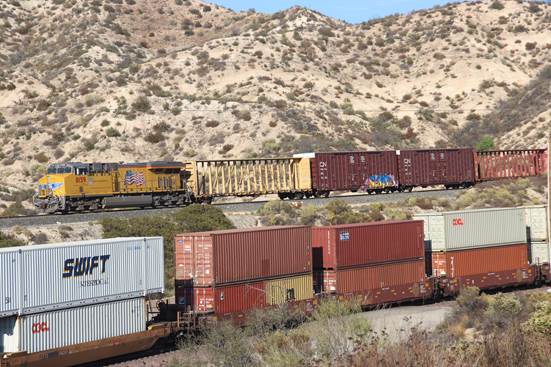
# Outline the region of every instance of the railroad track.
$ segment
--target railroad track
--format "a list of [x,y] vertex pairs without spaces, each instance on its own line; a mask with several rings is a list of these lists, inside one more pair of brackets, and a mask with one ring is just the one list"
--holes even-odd
[[[159,208],[114,210],[95,212],[66,214],[18,216],[14,217],[4,217],[0,218],[0,229],[16,226],[66,224],[88,222],[94,222],[109,217],[130,218],[151,215],[156,215],[169,214],[177,211],[182,208],[176,207],[174,208]],[[292,200],[291,202],[301,203],[307,205],[318,206],[322,206],[326,205],[328,201],[338,199],[351,204],[384,203],[400,201],[410,197],[430,197],[455,198],[467,189],[453,190],[446,190],[438,189],[436,190],[423,190],[410,192],[375,195],[363,194],[351,194],[336,196],[332,196],[328,198],[320,198],[301,200]],[[259,201],[237,202],[215,202],[211,205],[218,207],[226,213],[253,212],[270,200],[257,200]]]

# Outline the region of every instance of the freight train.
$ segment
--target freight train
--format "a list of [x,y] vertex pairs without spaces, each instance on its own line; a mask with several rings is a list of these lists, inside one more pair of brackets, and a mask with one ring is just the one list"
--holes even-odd
[[34,199],[35,206],[48,213],[66,213],[125,207],[132,208],[179,206],[194,203],[209,203],[216,197],[253,197],[275,193],[281,199],[300,199],[316,197],[327,197],[334,191],[355,192],[365,192],[371,194],[411,191],[416,187],[443,186],[447,189],[471,187],[478,182],[540,175],[546,170],[547,150],[518,150],[479,152],[469,149],[430,149],[426,150],[369,151],[297,154],[288,158],[229,159],[182,162],[110,163],[60,163],[49,165],[45,176],[39,179],[37,193]]
[[[253,309],[288,306],[312,310],[323,298],[354,299],[366,307],[413,301],[431,302],[457,295],[464,286],[475,286],[483,290],[551,284],[550,247],[548,233],[547,206],[474,210],[419,214],[412,220],[318,227],[284,226],[181,234],[175,237],[175,303],[159,302],[154,318],[143,297],[162,291],[164,263],[158,255],[162,248],[161,238],[114,239],[57,245],[37,246],[0,250],[2,298],[11,302],[0,305],[0,366],[66,366],[89,362],[149,349],[158,341],[199,330],[208,322],[220,319],[244,320]],[[92,268],[92,262],[85,259],[98,255],[110,255],[103,269],[76,277],[63,277],[63,264],[78,259],[80,269]],[[84,327],[79,333],[70,332],[72,321]],[[88,286],[88,278],[102,281],[103,286]],[[34,271],[23,271],[31,266]]]

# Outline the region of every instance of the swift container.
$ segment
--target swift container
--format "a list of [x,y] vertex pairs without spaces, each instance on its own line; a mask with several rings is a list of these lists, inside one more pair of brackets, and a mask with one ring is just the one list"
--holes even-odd
[[164,267],[163,240],[160,236],[149,238],[121,238],[8,248],[0,250],[0,280],[2,288],[0,290],[0,316],[21,315],[144,296],[161,293],[164,291]]

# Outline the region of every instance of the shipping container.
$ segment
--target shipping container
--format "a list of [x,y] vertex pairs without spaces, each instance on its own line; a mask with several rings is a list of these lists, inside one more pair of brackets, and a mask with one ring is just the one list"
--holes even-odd
[[291,301],[301,301],[311,299],[313,295],[313,278],[311,273],[299,276],[230,285],[224,285],[213,287],[190,287],[184,282],[176,282],[176,299],[178,304],[186,309],[201,312],[214,313],[218,315],[239,314],[255,308],[261,308],[273,305],[279,305]]
[[547,205],[539,205],[537,206],[530,206],[524,207],[525,215],[526,219],[526,223],[528,230],[529,241],[535,241],[539,242],[548,240],[548,226]]
[[123,238],[18,247],[0,250],[0,278],[2,283],[0,316],[21,315],[84,305],[157,294],[164,292],[164,267],[163,240],[160,236],[150,238]]
[[530,242],[530,260],[531,264],[538,264],[549,263],[551,258],[551,247],[549,242]]
[[319,254],[314,259],[319,262],[313,265],[315,269],[333,269],[397,261],[415,258],[423,258],[424,254],[423,227],[422,221],[388,221],[360,224],[349,224],[312,228],[312,248],[322,248],[321,263]]
[[265,282],[266,302],[269,305],[278,305],[290,301],[300,301],[310,299],[313,297],[313,280],[312,273],[300,276],[271,280]]
[[280,278],[284,276],[311,273],[312,269],[311,258],[311,235],[310,228],[305,226],[282,226],[280,227],[267,227],[243,230],[231,230],[184,234],[176,236],[175,242],[176,280],[191,280],[193,286],[207,286],[241,282],[259,279]]
[[393,190],[398,188],[398,169],[395,151],[362,151],[356,152],[316,153],[312,154],[311,163],[312,188],[317,192],[344,191],[353,191],[372,192],[386,190]]
[[143,297],[118,301],[91,305],[21,316],[14,316],[4,319],[0,319],[0,332],[2,332],[2,353],[25,352],[31,353],[113,337],[145,331],[146,327],[145,301]]
[[474,164],[474,157],[472,149],[433,149],[429,150],[405,150],[397,151],[399,172],[399,181],[401,186],[409,187],[422,186],[444,185],[448,187],[466,187],[471,186],[475,183]]
[[337,270],[323,270],[323,293],[334,293],[341,296],[359,296],[363,298],[362,303],[368,305],[409,300],[413,299],[430,298],[431,288],[425,277],[425,265],[423,259],[402,262]]
[[517,150],[477,152],[475,160],[477,181],[488,181],[512,178],[526,177],[542,175],[546,170],[546,150],[540,149],[533,150]]
[[208,197],[233,196],[252,196],[268,194],[289,193],[306,193],[311,191],[310,160],[306,158],[278,158],[276,159],[236,159],[201,161],[193,161],[187,165],[186,170],[191,174],[188,180],[189,185],[197,198]]
[[414,215],[414,219],[424,220],[424,229],[425,241],[429,241],[429,245],[432,251],[446,251],[491,246],[499,246],[511,244],[527,243],[526,223],[523,208],[497,208],[495,209],[477,209],[437,213],[421,213]]
[[513,245],[489,247],[478,248],[446,252],[432,252],[432,265],[433,275],[437,276],[441,276],[445,275],[452,278],[459,277],[496,272],[509,271],[519,269],[524,269],[528,267],[528,244]]

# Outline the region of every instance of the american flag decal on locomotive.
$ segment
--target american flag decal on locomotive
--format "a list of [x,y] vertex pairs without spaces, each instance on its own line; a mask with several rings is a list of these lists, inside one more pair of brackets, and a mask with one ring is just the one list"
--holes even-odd
[[141,172],[135,172],[130,170],[125,172],[125,185],[133,185],[131,184],[138,185],[144,185],[145,181],[144,174]]

